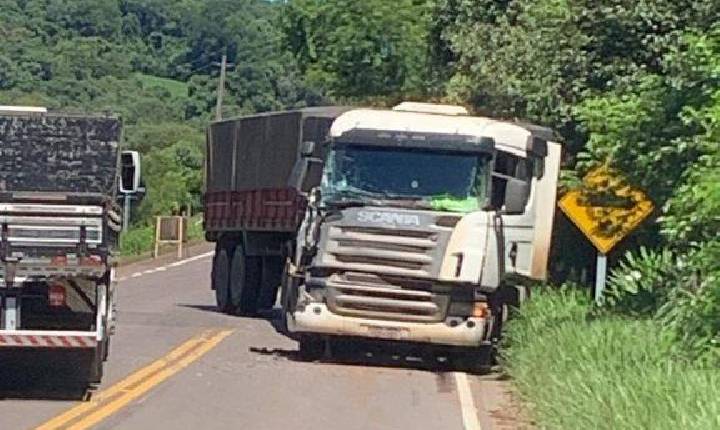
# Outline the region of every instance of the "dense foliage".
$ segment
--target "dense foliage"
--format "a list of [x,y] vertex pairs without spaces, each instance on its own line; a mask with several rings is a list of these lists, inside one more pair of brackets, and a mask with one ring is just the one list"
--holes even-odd
[[124,121],[128,146],[142,151],[145,163],[145,179],[148,192],[135,219],[143,224],[149,215],[169,212],[191,204],[197,209],[200,201],[204,127],[215,106],[218,63],[224,53],[235,67],[229,67],[224,108],[226,115],[317,103],[320,97],[307,89],[290,53],[280,47],[281,34],[277,26],[277,6],[261,0],[152,0],[0,0],[0,104],[41,105],[63,110],[109,112],[121,115]]

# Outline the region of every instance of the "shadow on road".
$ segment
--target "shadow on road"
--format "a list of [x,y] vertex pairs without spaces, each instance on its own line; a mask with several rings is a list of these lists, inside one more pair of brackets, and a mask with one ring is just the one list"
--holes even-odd
[[83,369],[79,368],[73,351],[36,350],[32,351],[19,351],[10,350],[0,352],[0,400],[18,399],[23,400],[41,400],[74,401],[86,399],[89,394],[87,382],[84,380]]
[[[345,339],[331,341],[319,363],[353,366],[394,368],[437,373],[443,373],[455,370],[450,358],[450,354],[437,350],[428,350],[408,345]],[[250,352],[261,355],[272,356],[300,362],[308,361],[299,353],[298,349],[284,349],[260,347],[249,347]]]
[[[488,373],[487,369],[480,371],[470,368],[458,367],[454,361],[461,349],[449,347],[438,347],[420,346],[408,343],[385,341],[369,341],[356,338],[340,338],[329,341],[323,358],[317,361],[323,363],[354,366],[396,368],[430,372],[438,374],[456,370],[482,374]],[[258,346],[249,348],[249,351],[255,354],[275,357],[288,360],[301,362],[308,361],[295,349],[270,348]],[[260,312],[256,315],[243,317],[262,320],[272,325],[276,332],[284,336],[297,340],[294,336],[286,332],[281,321],[281,309],[277,307]],[[177,304],[181,307],[219,314],[223,314],[213,305]]]

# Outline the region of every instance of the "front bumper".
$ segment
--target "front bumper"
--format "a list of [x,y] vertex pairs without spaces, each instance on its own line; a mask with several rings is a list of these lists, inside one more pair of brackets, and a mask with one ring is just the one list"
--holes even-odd
[[369,338],[468,347],[476,347],[489,343],[485,340],[486,326],[486,319],[470,317],[454,326],[444,322],[430,323],[392,321],[343,316],[332,313],[324,303],[310,303],[301,311],[296,311],[288,321],[288,327],[291,332],[298,333],[308,333]]

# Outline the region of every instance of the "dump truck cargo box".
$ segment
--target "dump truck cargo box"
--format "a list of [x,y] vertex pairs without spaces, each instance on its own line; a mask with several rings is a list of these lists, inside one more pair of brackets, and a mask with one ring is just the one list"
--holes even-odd
[[[304,199],[287,185],[300,152],[300,144],[305,141],[313,141],[319,144],[326,139],[333,120],[350,108],[338,107],[319,107],[292,111],[267,113],[214,122],[209,128],[207,135],[205,213],[205,230],[211,232],[249,230],[256,231],[294,231],[304,208]],[[316,156],[323,157],[321,145],[316,145]]]
[[27,115],[17,114],[0,114],[0,192],[43,192],[92,193],[114,196],[117,188],[118,148],[121,137],[121,123],[118,118],[107,116],[87,116],[60,114]]

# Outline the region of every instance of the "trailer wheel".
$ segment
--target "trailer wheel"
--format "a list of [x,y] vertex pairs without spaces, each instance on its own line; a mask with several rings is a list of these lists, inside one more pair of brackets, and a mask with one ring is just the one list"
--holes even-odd
[[260,258],[247,256],[242,245],[238,245],[235,249],[231,265],[229,285],[231,306],[237,315],[251,316],[257,314],[258,304],[258,297],[261,287],[262,267]]
[[227,249],[220,247],[213,261],[212,276],[212,281],[215,291],[217,307],[219,311],[227,313],[231,311],[232,308],[230,298],[229,284],[230,268],[230,260]]

